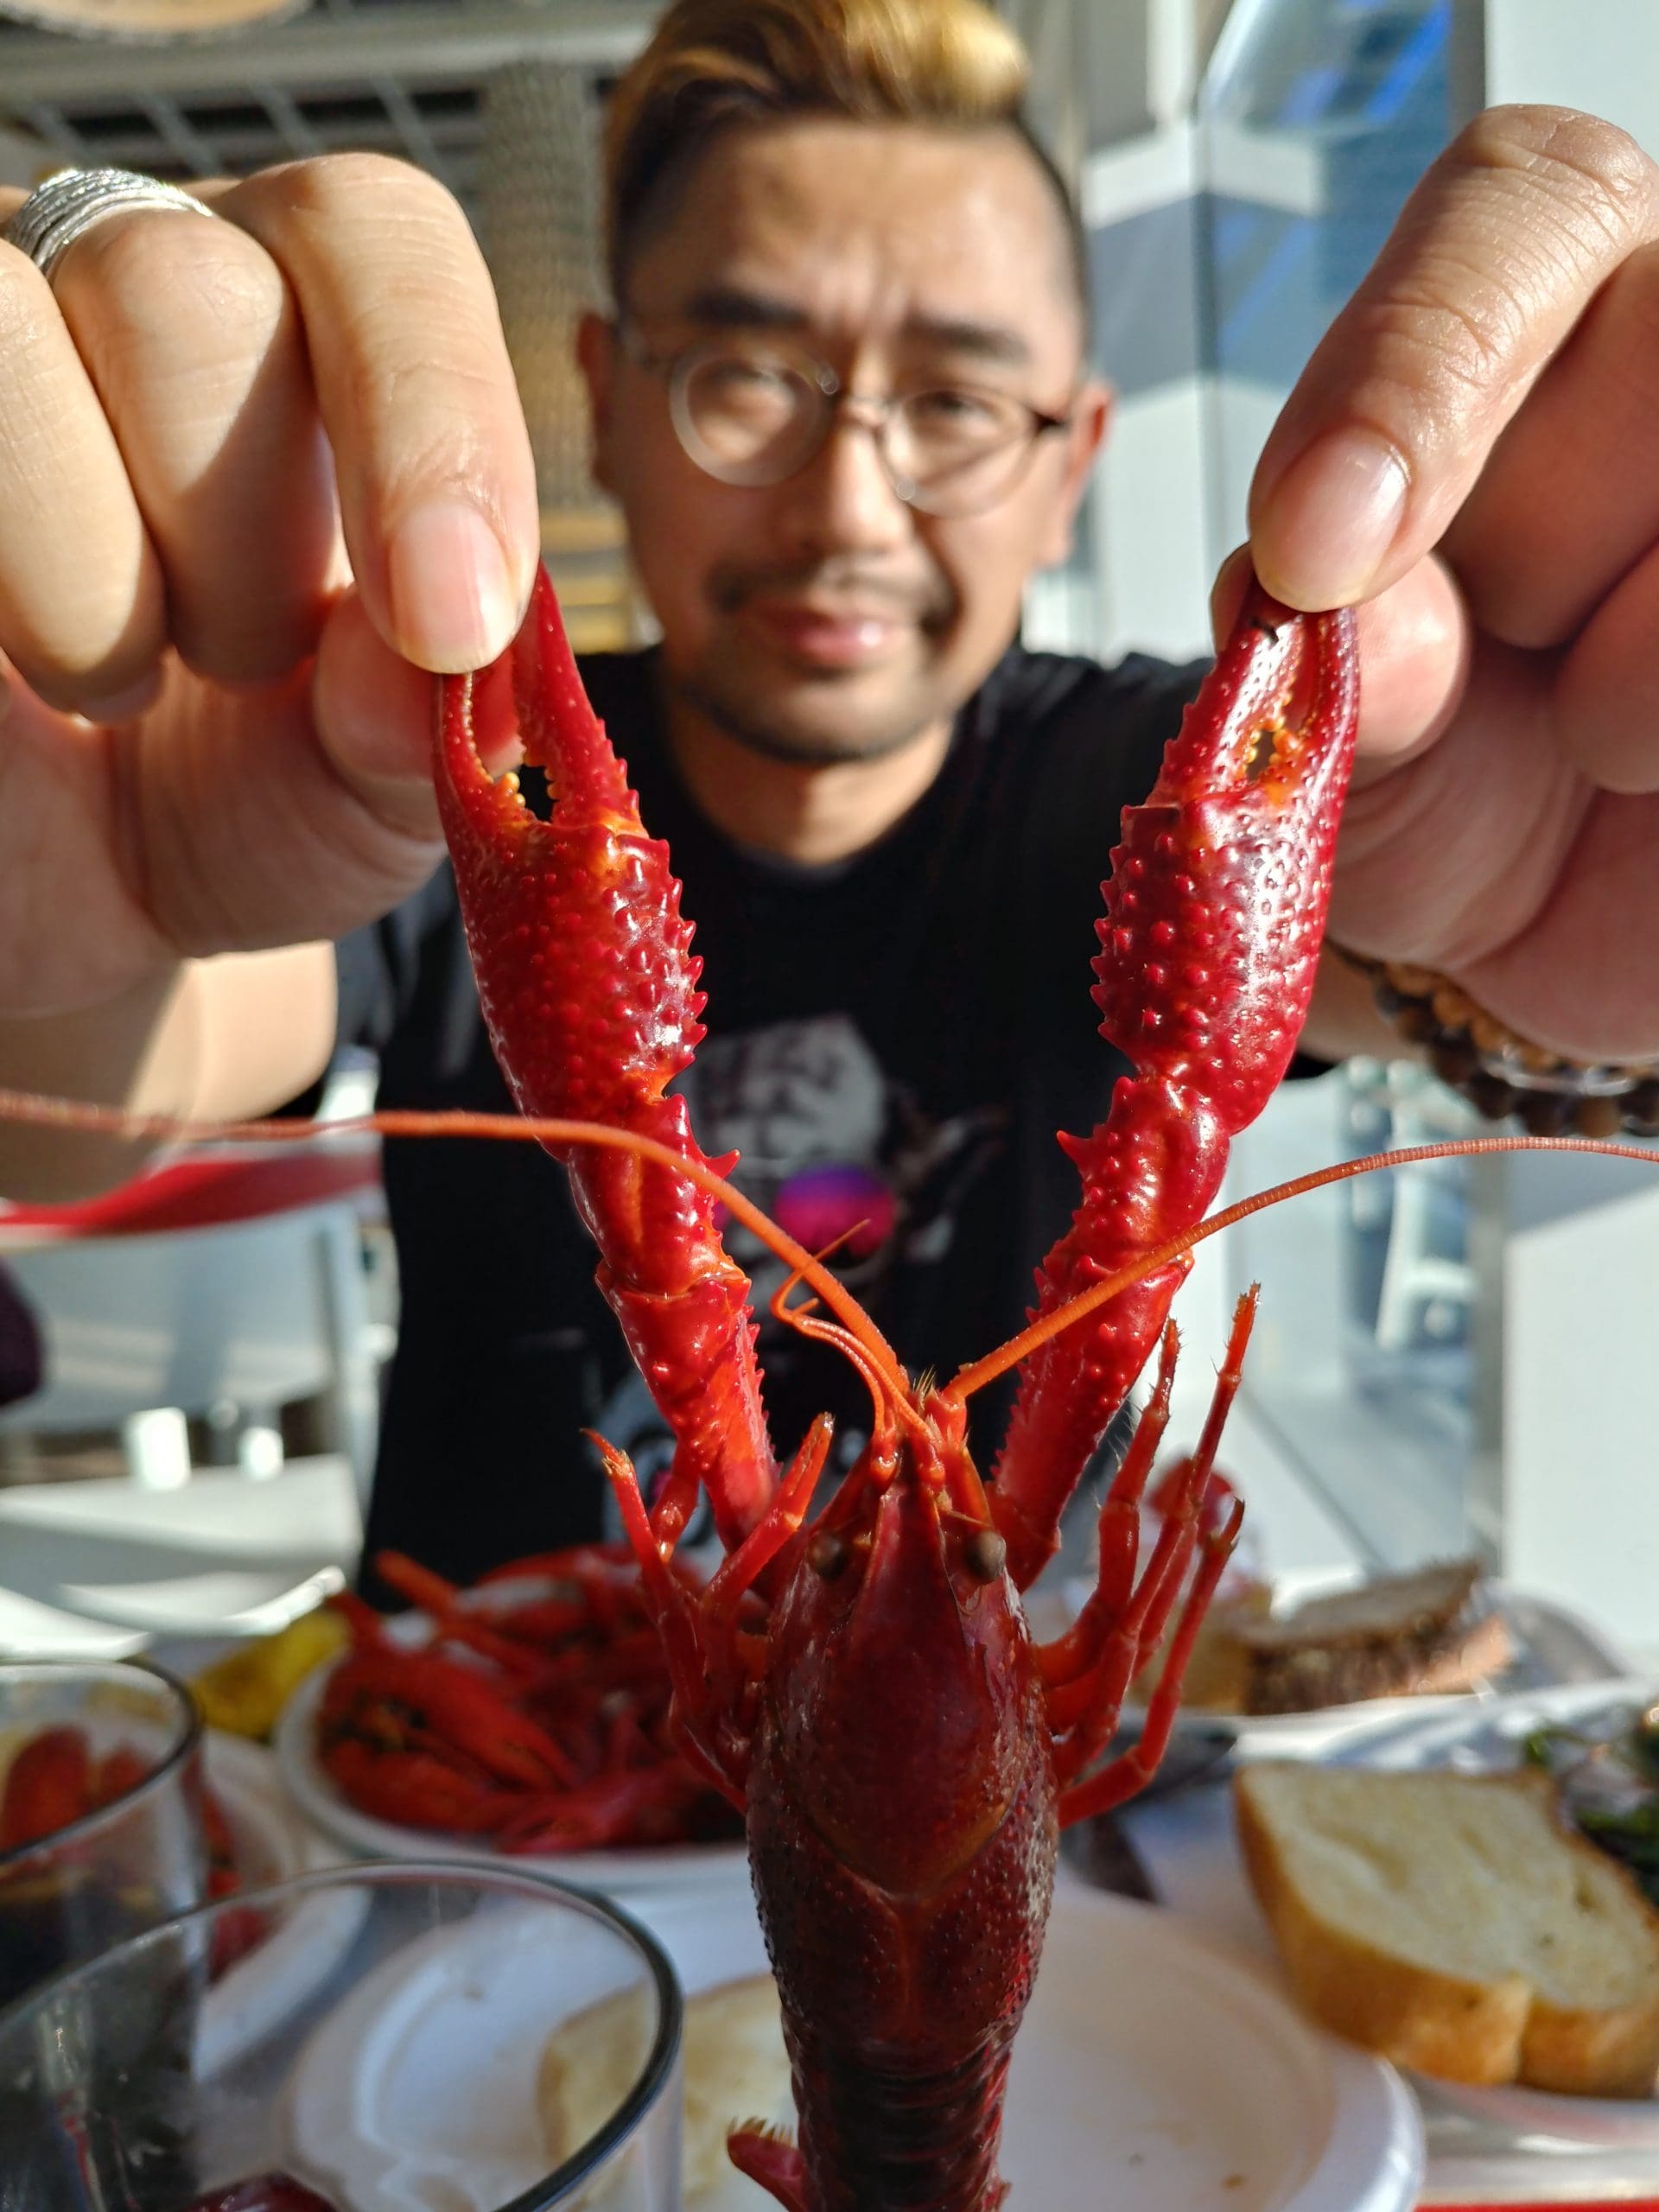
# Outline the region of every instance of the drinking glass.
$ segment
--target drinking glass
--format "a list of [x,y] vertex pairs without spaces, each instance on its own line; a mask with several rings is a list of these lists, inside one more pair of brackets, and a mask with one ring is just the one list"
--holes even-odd
[[149,1662],[0,1662],[0,1784],[16,1757],[48,1729],[79,1731],[95,1760],[119,1751],[132,1754],[133,1776],[104,1807],[0,1853],[0,2008],[58,1969],[96,1955],[123,1937],[201,1902],[206,1893],[207,1850],[201,1814],[201,1726],[185,1686]]
[[[323,1869],[175,1917],[52,1980],[0,2016],[0,2212],[187,2212],[259,2177],[287,2176],[315,2198],[250,2190],[233,2198],[239,2212],[321,2203],[334,2212],[546,2212],[580,2202],[611,2212],[678,2212],[681,1996],[669,1961],[652,1937],[605,1901],[536,1873],[437,1863],[367,1862]],[[249,1948],[217,1967],[216,1926],[231,1910]]]

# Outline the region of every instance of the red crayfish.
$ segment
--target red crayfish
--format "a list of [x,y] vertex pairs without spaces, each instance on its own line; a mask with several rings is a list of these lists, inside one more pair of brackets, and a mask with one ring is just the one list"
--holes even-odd
[[[353,1649],[329,1675],[317,1713],[318,1757],[351,1802],[381,1820],[485,1837],[508,1852],[543,1853],[703,1840],[737,1832],[732,1811],[680,1751],[670,1726],[673,1684],[631,1549],[592,1544],[497,1568],[468,1593],[398,1554],[381,1554],[374,1562],[380,1578],[426,1611],[432,1637],[419,1650],[401,1643],[361,1599],[337,1598],[353,1630]],[[547,1586],[532,1596],[518,1586],[531,1578]]]
[[[1238,1529],[1237,1508],[1205,1520],[1209,1471],[1249,1332],[1252,1300],[1242,1303],[1207,1427],[1148,1560],[1137,1563],[1139,1505],[1166,1408],[1176,1346],[1167,1331],[1154,1395],[1102,1512],[1099,1585],[1070,1634],[1034,1647],[1018,1598],[1055,1548],[1059,1514],[1155,1343],[1190,1259],[1160,1249],[1198,1221],[1219,1188],[1230,1137],[1256,1116],[1287,1068],[1311,993],[1354,733],[1358,678],[1351,617],[1291,615],[1256,591],[1114,856],[1095,988],[1104,1032],[1134,1063],[1096,1132],[1063,1139],[1084,1185],[1074,1222],[1040,1268],[1032,1325],[943,1386],[917,1382],[839,1281],[721,1181],[669,1089],[701,1039],[699,978],[664,847],[647,838],[622,767],[588,707],[545,578],[506,662],[442,684],[438,790],[484,1013],[517,1103],[568,1171],[601,1256],[598,1279],[678,1445],[671,1476],[649,1513],[622,1454],[601,1446],[668,1653],[682,1743],[710,1783],[745,1811],[755,1888],[783,2001],[800,2126],[799,2149],[757,2130],[733,2138],[733,2159],[797,2212],[989,2212],[1002,2196],[995,2162],[1007,2060],[1039,1959],[1061,1824],[1126,1797],[1153,1771],[1168,1735],[1186,1651]],[[756,1231],[791,1271],[772,1308],[799,1330],[839,1346],[864,1377],[874,1408],[869,1444],[814,1522],[807,1516],[830,1437],[821,1418],[779,1473],[763,1419],[746,1280],[721,1244],[716,1200]],[[969,1395],[1019,1362],[1025,1370],[1007,1436],[988,1484],[967,1452]],[[511,775],[493,780],[478,750],[505,719],[509,678],[526,759],[548,772],[551,819],[532,816]],[[1173,1645],[1135,1750],[1092,1773],[1128,1685],[1175,1620]],[[701,1487],[728,1554],[705,1589],[689,1588],[671,1558]],[[739,1618],[751,1592],[766,1600],[759,1629]]]
[[[1147,804],[1126,810],[1096,963],[1103,1031],[1135,1064],[1099,1129],[1063,1142],[1083,1173],[1083,1202],[1040,1271],[1031,1325],[942,1386],[915,1382],[842,1284],[715,1171],[668,1087],[700,1041],[698,976],[664,849],[646,837],[622,770],[587,703],[544,577],[523,634],[489,671],[441,682],[438,785],[485,1014],[524,1117],[390,1111],[333,1130],[541,1141],[564,1162],[601,1255],[599,1280],[678,1442],[673,1469],[649,1513],[620,1453],[607,1459],[667,1656],[683,1751],[710,1785],[746,1813],[756,1891],[784,2004],[800,2123],[799,2149],[759,2130],[733,2137],[733,2158],[796,2212],[995,2212],[1001,2095],[1010,2048],[1039,1961],[1060,1824],[1132,1795],[1162,1756],[1192,1641],[1238,1529],[1239,1508],[1210,1474],[1253,1307],[1243,1301],[1199,1447],[1160,1491],[1163,1534],[1141,1561],[1139,1506],[1168,1403],[1175,1340],[1164,1319],[1196,1243],[1261,1206],[1378,1166],[1495,1150],[1565,1149],[1655,1161],[1650,1149],[1585,1140],[1496,1137],[1437,1143],[1334,1165],[1208,1217],[1231,1137],[1258,1113],[1287,1065],[1311,993],[1357,709],[1351,618],[1289,614],[1255,592],[1176,739]],[[720,1207],[759,1236],[790,1269],[773,1311],[842,1349],[867,1382],[876,1412],[868,1447],[814,1523],[808,1513],[830,1438],[820,1419],[780,1475],[766,1433],[744,1278],[720,1244]],[[1061,1510],[1161,1332],[1164,1347],[1152,1396],[1101,1510],[1098,1586],[1068,1635],[1033,1647],[1018,1600],[1051,1553]],[[2,1092],[0,1113],[30,1122],[136,1136],[308,1141],[314,1130],[293,1121],[206,1128]],[[554,810],[543,823],[482,767],[476,739],[497,735],[512,701],[528,758],[547,768]],[[1023,1362],[1019,1402],[988,1484],[967,1455],[965,1408],[971,1393]],[[1133,1752],[1092,1771],[1126,1688],[1166,1637],[1166,1659]],[[702,1488],[728,1554],[706,1586],[691,1588],[672,1554]]]
[[41,1730],[22,1745],[10,1761],[0,1801],[0,1853],[42,1840],[91,1814],[108,1807],[144,1781],[152,1764],[130,1746],[118,1745],[101,1758],[95,1755],[85,1732],[73,1726],[60,1725]]
[[[112,1806],[144,1782],[154,1770],[154,1762],[130,1745],[117,1745],[102,1755],[96,1754],[85,1731],[71,1724],[43,1729],[22,1744],[11,1758],[0,1796],[0,1855],[46,1841],[73,1823]],[[245,1886],[230,1821],[215,1791],[204,1782],[200,1788],[199,1807],[206,1860],[205,1897],[212,1903],[234,1897]],[[264,1938],[264,1918],[252,1907],[221,1911],[214,1927],[210,1970],[216,1977]]]
[[[1124,1799],[1150,1776],[1168,1738],[1186,1654],[1239,1526],[1239,1507],[1210,1472],[1252,1316],[1243,1300],[1199,1447],[1159,1486],[1163,1532],[1141,1561],[1139,1507],[1166,1411],[1175,1345],[1165,1316],[1198,1241],[1262,1205],[1377,1166],[1503,1149],[1572,1149],[1649,1160],[1649,1149],[1575,1139],[1489,1138],[1433,1144],[1325,1167],[1208,1217],[1231,1137],[1258,1113],[1287,1065],[1311,992],[1357,710],[1351,618],[1291,615],[1254,592],[1143,806],[1125,810],[1096,964],[1103,1030],[1134,1063],[1099,1129],[1063,1142],[1083,1173],[1083,1202],[1041,1270],[1030,1326],[942,1386],[915,1382],[842,1283],[747,1200],[700,1152],[671,1083],[701,1039],[696,969],[664,849],[646,837],[622,770],[587,703],[544,577],[523,634],[491,671],[441,683],[438,786],[486,1020],[524,1117],[391,1111],[370,1119],[384,1135],[537,1140],[564,1161],[601,1255],[599,1280],[678,1442],[673,1469],[649,1513],[620,1453],[607,1455],[674,1682],[676,1726],[688,1760],[746,1816],[756,1891],[783,1999],[800,2123],[799,2149],[760,2130],[733,2137],[733,2158],[797,2212],[995,2212],[1001,2096],[1010,2048],[1039,1962],[1060,1824]],[[865,1378],[876,1411],[868,1446],[814,1523],[808,1514],[830,1439],[820,1419],[779,1474],[763,1418],[745,1281],[719,1241],[721,1206],[760,1237],[789,1268],[773,1311],[840,1348]],[[1157,1382],[1101,1511],[1099,1583],[1071,1632],[1046,1647],[1030,1642],[1019,1599],[1052,1551],[1061,1510],[1161,1332]],[[292,1121],[203,1128],[0,1092],[0,1114],[130,1135],[306,1141],[312,1131]],[[1026,1370],[1007,1436],[988,1483],[969,1459],[964,1408],[973,1392],[1020,1363]],[[477,747],[514,711],[528,758],[548,770],[553,815],[543,823],[484,770]],[[1133,1752],[1095,1770],[1126,1689],[1163,1639],[1166,1656]],[[728,1553],[707,1586],[692,1587],[673,1554],[702,1487]]]

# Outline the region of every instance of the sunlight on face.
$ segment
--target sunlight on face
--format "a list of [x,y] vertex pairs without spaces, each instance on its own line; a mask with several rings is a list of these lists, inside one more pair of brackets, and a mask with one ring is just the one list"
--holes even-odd
[[[1077,426],[1039,437],[1014,487],[983,512],[947,520],[909,507],[893,488],[867,423],[841,415],[817,454],[781,484],[737,486],[710,477],[685,454],[671,421],[665,375],[611,346],[595,381],[599,473],[622,503],[639,570],[663,628],[665,672],[683,697],[733,734],[772,753],[809,761],[871,757],[939,726],[972,693],[1016,632],[1022,592],[1033,568],[1064,556],[1073,509],[1099,423],[1097,402],[1079,407]],[[1077,397],[1083,339],[1062,223],[1039,167],[1014,134],[815,118],[728,128],[690,168],[631,262],[625,311],[638,347],[658,361],[716,337],[747,336],[814,355],[859,396],[934,386],[982,388],[1052,416],[1071,413]]]

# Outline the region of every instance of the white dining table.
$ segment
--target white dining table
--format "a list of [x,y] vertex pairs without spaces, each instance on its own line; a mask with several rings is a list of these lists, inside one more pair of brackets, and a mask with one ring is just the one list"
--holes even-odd
[[254,1636],[278,1630],[351,1580],[361,1547],[361,1524],[353,1469],[342,1454],[290,1459],[276,1473],[256,1480],[236,1470],[200,1470],[179,1490],[149,1491],[124,1478],[0,1489],[0,1656],[60,1658],[119,1658],[143,1650],[160,1638]]

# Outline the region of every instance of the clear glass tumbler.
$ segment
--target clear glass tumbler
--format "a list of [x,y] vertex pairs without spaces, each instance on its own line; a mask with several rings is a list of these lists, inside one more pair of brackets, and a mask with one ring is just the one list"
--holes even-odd
[[[441,1864],[371,1862],[321,1870],[179,1916],[58,1976],[0,2016],[0,2212],[545,2212],[579,2202],[611,2212],[678,2212],[681,1998],[670,1961],[652,1936],[604,1901],[533,1873]],[[253,1947],[217,1967],[216,1926],[226,1911],[255,1915]]]

